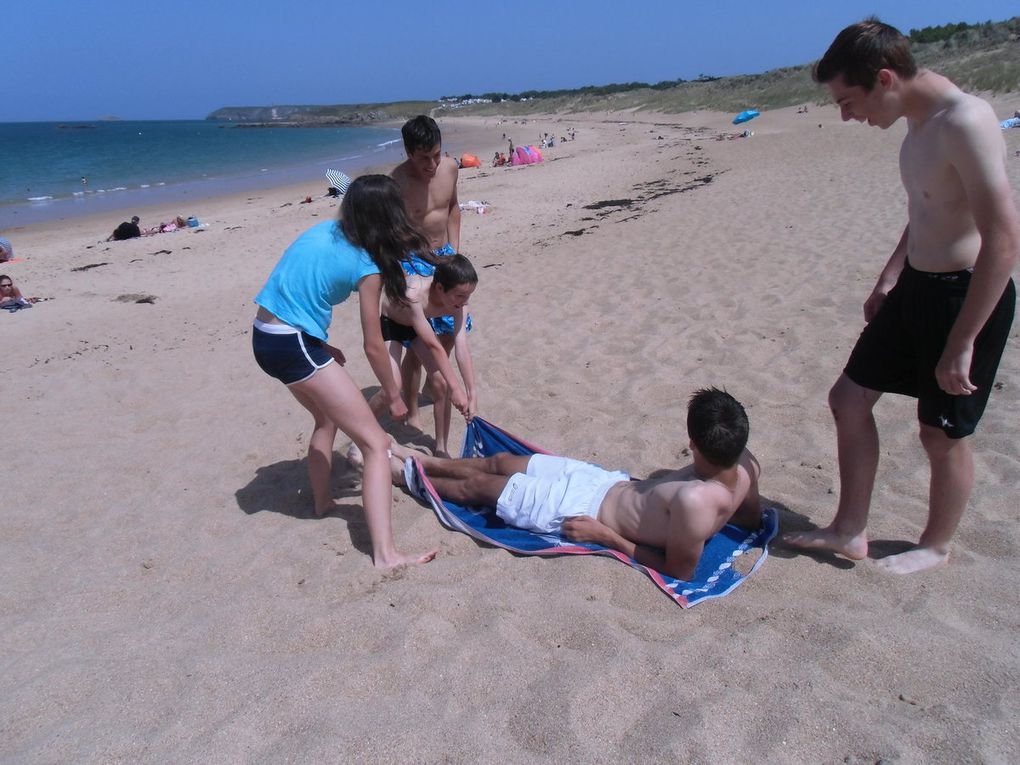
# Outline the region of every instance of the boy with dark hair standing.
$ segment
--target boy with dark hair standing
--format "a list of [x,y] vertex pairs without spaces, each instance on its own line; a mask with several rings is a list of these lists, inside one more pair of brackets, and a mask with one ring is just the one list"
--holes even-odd
[[945,77],[916,66],[907,39],[897,30],[872,18],[843,29],[814,69],[815,81],[826,84],[845,121],[854,119],[885,130],[904,116],[909,127],[900,152],[900,170],[908,201],[908,224],[863,308],[866,324],[844,370],[830,392],[829,401],[836,423],[841,492],[835,519],[822,530],[789,534],[784,538],[793,546],[834,551],[850,559],[863,559],[868,553],[866,526],[879,456],[879,439],[872,409],[884,391],[917,397],[921,442],[931,466],[928,522],[915,548],[881,559],[880,566],[894,573],[908,573],[936,566],[948,559],[950,542],[968,502],[975,474],[969,439],[984,410],[1014,315],[1015,290],[1011,277],[1020,247],[1020,227],[1005,168],[1005,146],[994,111],[985,101],[963,92]]
[[[391,174],[399,187],[410,217],[421,229],[428,239],[434,256],[444,256],[459,252],[461,215],[457,193],[458,165],[452,157],[442,155],[442,134],[435,120],[424,114],[406,121],[401,131],[407,159],[396,167]],[[401,368],[402,390],[408,409],[408,424],[421,430],[418,402],[421,364],[414,354],[406,354]],[[453,349],[456,330],[452,316],[439,316],[428,320],[448,355]],[[474,375],[470,357],[458,358],[458,364],[469,390],[475,392]],[[423,272],[421,276],[431,276],[431,265],[424,260],[414,259],[412,265]],[[471,400],[471,412],[477,411],[477,400]],[[466,328],[470,332],[471,324],[469,316]]]
[[743,406],[726,392],[711,388],[697,391],[690,400],[686,421],[694,463],[678,470],[660,472],[644,480],[632,481],[626,473],[607,471],[590,463],[548,455],[521,456],[502,453],[487,458],[447,459],[426,456],[398,445],[391,445],[394,483],[413,485],[412,459],[419,459],[437,492],[444,498],[465,505],[495,506],[498,514],[506,523],[544,534],[560,534],[574,541],[596,543],[622,552],[644,565],[684,581],[692,579],[706,542],[728,522],[756,530],[761,522],[761,508],[758,490],[760,464],[746,448],[750,427]]

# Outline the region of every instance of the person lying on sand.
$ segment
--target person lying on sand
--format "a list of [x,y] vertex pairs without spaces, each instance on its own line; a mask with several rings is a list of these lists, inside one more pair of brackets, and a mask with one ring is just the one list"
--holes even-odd
[[692,579],[706,542],[728,522],[756,530],[761,524],[761,506],[758,489],[761,466],[746,447],[750,427],[743,406],[725,391],[709,388],[695,392],[688,403],[687,426],[694,463],[674,471],[661,471],[644,480],[632,480],[625,472],[612,472],[582,461],[547,455],[520,456],[503,453],[484,458],[450,459],[429,456],[392,443],[391,471],[396,486],[414,484],[412,460],[418,459],[439,495],[458,504],[495,506],[499,517],[509,524],[544,534],[560,534],[575,542],[596,543],[624,553],[642,564],[680,580]]
[[14,310],[22,308],[30,308],[35,303],[41,300],[35,297],[25,298],[10,276],[4,274],[0,276],[0,307],[7,309]]

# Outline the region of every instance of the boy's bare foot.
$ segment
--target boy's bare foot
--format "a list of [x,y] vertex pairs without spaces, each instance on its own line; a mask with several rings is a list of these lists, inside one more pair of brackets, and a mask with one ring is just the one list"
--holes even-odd
[[863,533],[856,535],[847,535],[836,532],[831,526],[813,531],[791,532],[782,535],[781,540],[792,547],[808,550],[818,550],[834,552],[852,560],[863,560],[867,555],[868,549],[867,536]]
[[359,471],[363,471],[364,467],[364,459],[361,451],[356,444],[352,443],[346,453],[346,458],[352,467]]
[[949,555],[948,551],[943,551],[930,547],[918,546],[913,549],[897,554],[888,556],[877,561],[876,565],[889,573],[902,574],[907,574],[929,569],[944,564],[948,559]]
[[419,431],[422,431],[422,423],[420,414],[416,411],[414,415],[410,415],[405,419],[404,424]]
[[391,480],[394,486],[403,488],[405,486],[404,471],[404,460],[395,455],[391,447],[391,454],[389,460],[390,464]]
[[432,561],[437,555],[439,551],[438,548],[422,554],[406,554],[395,552],[392,557],[385,560],[374,560],[374,564],[376,568],[385,569],[393,568],[397,566],[409,564],[424,564]]
[[418,458],[422,457],[422,453],[407,446],[392,442],[390,446],[391,455],[400,459],[401,463],[408,457],[414,457]]
[[340,507],[336,500],[330,499],[326,505],[322,506],[315,506],[314,512],[316,517],[323,517],[331,513]]

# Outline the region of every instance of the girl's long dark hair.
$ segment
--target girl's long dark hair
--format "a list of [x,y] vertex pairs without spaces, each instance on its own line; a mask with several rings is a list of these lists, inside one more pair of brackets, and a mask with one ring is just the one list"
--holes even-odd
[[400,262],[414,252],[426,259],[430,254],[429,242],[409,218],[398,185],[391,177],[383,175],[365,175],[357,178],[350,184],[340,207],[339,223],[348,241],[366,250],[380,271],[385,294],[391,302],[405,303],[406,279]]

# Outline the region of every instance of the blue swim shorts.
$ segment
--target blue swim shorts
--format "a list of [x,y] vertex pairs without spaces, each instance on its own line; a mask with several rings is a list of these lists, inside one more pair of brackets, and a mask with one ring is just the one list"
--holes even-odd
[[[428,277],[433,276],[436,267],[419,257],[416,253],[411,253],[408,259],[401,261],[402,266],[408,275],[416,275]],[[436,335],[453,335],[455,328],[454,316],[442,316],[428,319]],[[449,242],[442,247],[434,250],[432,254],[439,257],[453,255],[457,253]],[[472,318],[468,314],[465,324],[465,331],[471,331],[473,327]],[[409,347],[410,343],[404,342],[405,347]]]
[[287,325],[265,323],[257,320],[253,328],[252,345],[256,361],[263,371],[287,385],[291,385],[309,379],[318,370],[333,362],[333,358],[324,347],[321,340]]
[[[427,277],[433,276],[435,269],[434,265],[412,252],[407,258],[401,261],[401,265],[407,275],[417,275]],[[432,255],[439,257],[452,255],[456,253],[451,244],[447,243],[443,247],[432,250]]]
[[[455,328],[455,318],[451,315],[429,318],[428,321],[432,327],[436,335],[453,335]],[[465,325],[465,331],[470,332],[473,328],[472,316],[470,314],[466,316]]]

